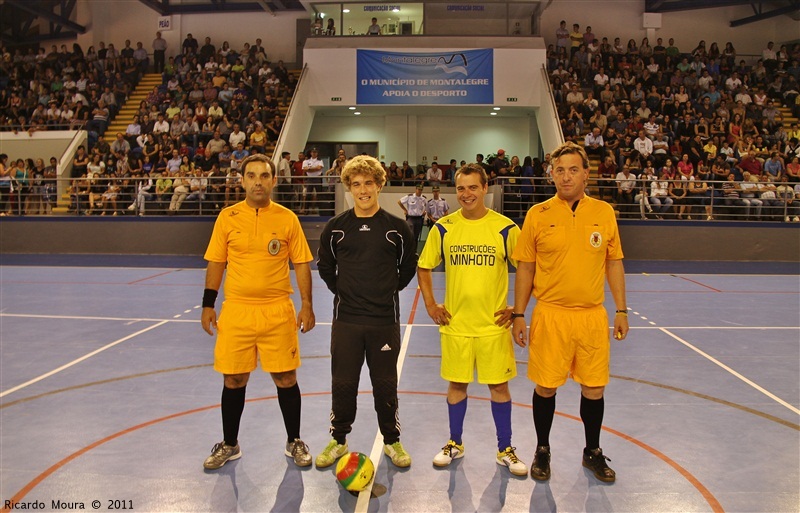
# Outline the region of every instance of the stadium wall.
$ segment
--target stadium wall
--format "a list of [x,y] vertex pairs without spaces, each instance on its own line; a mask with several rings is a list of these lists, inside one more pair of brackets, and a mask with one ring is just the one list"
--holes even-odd
[[[203,255],[213,228],[214,218],[125,218],[109,219],[96,217],[78,218],[0,218],[0,254],[108,254]],[[800,262],[800,242],[797,225],[778,223],[762,223],[667,221],[622,221],[619,226],[626,259],[636,260],[728,261]],[[304,221],[303,226],[312,249],[315,253],[325,220]]]

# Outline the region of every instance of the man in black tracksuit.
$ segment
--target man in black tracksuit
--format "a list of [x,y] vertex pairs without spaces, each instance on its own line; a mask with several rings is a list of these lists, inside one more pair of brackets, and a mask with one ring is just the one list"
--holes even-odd
[[334,311],[331,340],[332,392],[331,434],[333,438],[315,461],[318,468],[330,466],[341,456],[347,453],[346,437],[355,419],[360,372],[365,358],[370,371],[375,408],[384,442],[384,452],[397,467],[409,467],[412,460],[400,442],[400,426],[398,417],[397,380],[396,366],[401,345],[398,292],[406,287],[414,277],[417,261],[416,242],[407,223],[380,208],[378,197],[386,179],[385,170],[376,159],[366,156],[357,156],[346,163],[341,175],[342,182],[353,195],[354,207],[331,219],[322,232],[318,257],[319,275],[334,294]]

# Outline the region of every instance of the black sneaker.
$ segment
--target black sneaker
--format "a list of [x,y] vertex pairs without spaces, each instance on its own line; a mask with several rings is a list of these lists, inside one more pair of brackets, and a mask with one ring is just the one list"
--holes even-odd
[[541,481],[545,481],[549,480],[551,476],[550,459],[551,458],[549,446],[538,446],[536,450],[531,469],[531,476],[534,480]]
[[584,449],[583,456],[583,466],[591,470],[596,478],[601,481],[611,483],[615,481],[615,472],[606,464],[606,460],[611,461],[608,457],[604,456],[601,448],[590,450]]

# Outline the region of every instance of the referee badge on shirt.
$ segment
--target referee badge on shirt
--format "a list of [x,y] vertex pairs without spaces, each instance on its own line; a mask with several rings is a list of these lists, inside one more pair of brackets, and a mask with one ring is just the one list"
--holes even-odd
[[592,247],[597,248],[601,247],[602,241],[602,235],[598,232],[596,231],[591,234],[589,241]]
[[274,256],[278,254],[281,248],[281,244],[279,240],[277,239],[271,239],[268,245],[268,251],[270,255]]

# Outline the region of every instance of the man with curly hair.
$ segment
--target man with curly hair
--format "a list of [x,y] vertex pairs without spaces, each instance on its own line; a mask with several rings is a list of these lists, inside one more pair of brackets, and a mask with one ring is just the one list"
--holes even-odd
[[410,467],[411,458],[401,444],[397,391],[397,363],[401,347],[399,300],[399,291],[406,287],[414,277],[417,262],[416,241],[407,223],[383,210],[379,204],[379,195],[386,181],[386,172],[377,159],[367,156],[357,156],[347,162],[341,173],[341,182],[352,193],[353,207],[331,219],[321,233],[318,261],[319,274],[334,295],[334,312],[331,335],[332,403],[330,432],[333,438],[316,459],[317,468],[328,467],[347,452],[347,436],[355,419],[360,374],[365,358],[370,372],[375,408],[384,444],[384,452],[397,467]]

